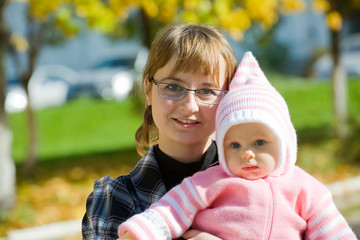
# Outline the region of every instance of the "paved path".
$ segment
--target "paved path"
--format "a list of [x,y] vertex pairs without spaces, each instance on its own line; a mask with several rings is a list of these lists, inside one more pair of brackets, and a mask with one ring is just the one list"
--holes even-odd
[[360,238],[360,220],[359,222],[360,218],[360,211],[358,211],[357,214],[357,218],[356,222],[352,222],[348,220],[348,221],[350,225],[350,226],[356,235],[359,240]]

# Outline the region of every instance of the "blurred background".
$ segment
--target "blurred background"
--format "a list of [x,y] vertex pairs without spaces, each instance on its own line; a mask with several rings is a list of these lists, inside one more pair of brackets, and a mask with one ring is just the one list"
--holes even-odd
[[[174,22],[205,23],[218,26],[228,39],[239,61],[245,51],[252,51],[269,79],[286,99],[299,139],[298,164],[325,184],[354,179],[360,175],[360,83],[360,1],[320,0],[135,0],[129,1],[107,0],[0,0],[0,214],[0,239],[21,239],[16,233],[24,229],[71,220],[79,220],[84,215],[86,198],[91,191],[95,180],[105,175],[113,177],[128,173],[140,158],[135,149],[134,133],[141,123],[144,101],[140,87],[142,70],[146,61],[149,47],[157,31],[167,24]],[[342,206],[341,210],[348,220],[359,219],[360,203],[358,199]],[[73,239],[80,239],[80,225],[76,225]],[[40,239],[71,239],[59,235]],[[354,190],[360,192],[359,188],[349,188]]]

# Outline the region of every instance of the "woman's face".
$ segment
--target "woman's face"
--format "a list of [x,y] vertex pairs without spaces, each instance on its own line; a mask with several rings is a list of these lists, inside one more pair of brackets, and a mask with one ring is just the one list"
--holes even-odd
[[[211,142],[211,135],[215,129],[215,118],[216,110],[218,105],[209,105],[200,103],[196,100],[194,92],[187,92],[183,99],[177,100],[170,100],[159,96],[158,91],[158,87],[154,84],[150,84],[149,79],[146,82],[146,100],[148,105],[152,105],[152,113],[154,121],[159,131],[159,146],[165,152],[169,149],[182,145],[192,146],[195,148],[199,144],[207,148]],[[203,75],[201,71],[194,73],[184,72],[180,72],[170,75],[177,59],[175,54],[165,66],[159,69],[153,77],[156,82],[166,82],[166,79],[171,79],[171,82],[185,88],[192,89],[198,89],[209,88],[225,90],[225,62],[221,61],[219,68],[219,87],[210,76]]]

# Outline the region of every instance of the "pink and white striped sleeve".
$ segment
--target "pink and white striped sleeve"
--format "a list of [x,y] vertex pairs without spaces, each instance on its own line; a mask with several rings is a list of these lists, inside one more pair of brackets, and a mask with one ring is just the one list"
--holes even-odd
[[182,236],[183,234],[191,225],[197,212],[202,209],[206,208],[206,204],[203,202],[194,186],[190,180],[186,178],[182,183],[171,190],[157,202],[153,204],[143,213],[135,215],[119,226],[118,232],[119,236],[123,235],[125,231],[131,232],[137,239],[146,240],[170,240]]
[[330,240],[355,240],[357,239],[355,235],[344,218],[338,210],[335,205],[332,199],[331,193],[329,192],[324,195],[318,207],[315,212],[308,221],[308,226],[307,230],[305,234],[305,239],[314,240]]

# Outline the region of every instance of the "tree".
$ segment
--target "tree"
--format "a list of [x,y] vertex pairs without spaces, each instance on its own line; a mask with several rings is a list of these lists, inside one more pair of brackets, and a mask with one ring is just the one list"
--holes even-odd
[[[60,0],[49,1],[45,0],[29,0],[25,2],[27,6],[26,16],[27,20],[26,33],[23,35],[15,34],[11,34],[11,50],[18,75],[28,97],[29,93],[28,87],[30,78],[34,70],[38,56],[44,45],[49,44],[57,44],[77,35],[82,27],[88,27],[105,32],[112,31],[115,21],[114,16],[110,10],[106,8],[101,0],[94,0],[90,1],[84,0],[76,0],[72,1]],[[29,135],[27,155],[23,165],[24,172],[30,173],[35,165],[37,156],[37,143],[36,128],[34,112],[30,100],[26,110]],[[25,61],[19,61],[20,55],[25,56]]]
[[5,109],[5,94],[6,86],[4,66],[4,57],[5,55],[7,42],[6,41],[7,37],[7,33],[5,25],[3,21],[3,13],[7,2],[4,0],[0,0],[0,213],[5,212],[12,208],[15,201],[15,166],[13,161],[11,157],[11,152],[12,136],[10,131],[7,125],[7,119]]
[[331,76],[333,99],[333,107],[335,115],[335,134],[340,139],[345,139],[349,133],[348,126],[347,97],[347,78],[346,73],[340,63],[341,52],[340,45],[340,33],[343,23],[343,19],[347,18],[359,13],[360,7],[359,1],[349,0],[344,1],[340,0],[314,0],[313,5],[315,10],[326,15],[327,24],[330,31],[331,41],[330,50],[333,62],[333,67]]
[[[27,6],[26,16],[27,20],[26,33],[23,35],[9,32],[3,19],[3,13],[8,3],[6,0],[0,0],[0,214],[10,209],[15,204],[15,165],[11,157],[11,151],[12,135],[7,125],[7,116],[5,110],[5,97],[6,83],[4,65],[4,60],[7,50],[12,54],[18,75],[28,96],[28,84],[33,71],[40,51],[45,44],[56,44],[65,41],[79,33],[81,27],[88,27],[105,32],[113,31],[115,24],[114,16],[110,10],[106,8],[101,0],[76,0],[72,1],[62,0],[25,0],[19,1]],[[37,144],[35,119],[30,100],[27,109],[27,119],[29,132],[28,153],[24,163],[25,172],[30,173],[36,162],[36,148]],[[26,57],[25,61],[20,60],[21,55]],[[12,3],[17,1],[13,0]]]

